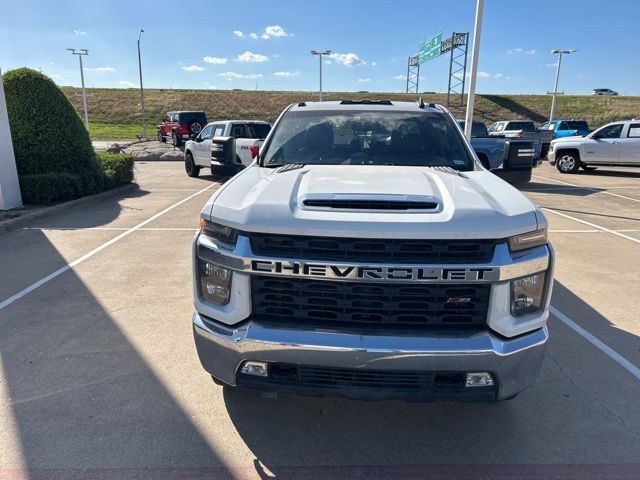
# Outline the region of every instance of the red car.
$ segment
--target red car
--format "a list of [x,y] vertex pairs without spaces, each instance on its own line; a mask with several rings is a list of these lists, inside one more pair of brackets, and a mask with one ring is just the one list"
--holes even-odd
[[173,146],[181,146],[184,140],[190,139],[193,135],[197,135],[207,123],[207,117],[203,111],[174,111],[167,113],[158,127],[157,137],[159,142],[166,142],[167,138],[171,138]]

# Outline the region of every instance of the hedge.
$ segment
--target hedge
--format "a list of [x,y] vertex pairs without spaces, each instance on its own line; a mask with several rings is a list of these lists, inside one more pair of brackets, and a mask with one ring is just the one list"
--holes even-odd
[[55,202],[70,200],[82,196],[80,192],[83,190],[81,178],[77,175],[63,172],[49,172],[26,175],[19,175],[19,181],[23,203],[27,204],[46,205]]
[[134,178],[134,160],[132,155],[126,154],[101,153],[97,154],[98,161],[101,165],[104,177],[104,189],[111,189],[123,185],[131,183]]
[[[26,68],[21,68],[5,72],[3,79],[10,125],[19,178],[27,190],[23,195],[24,201],[31,203],[32,198],[42,198],[51,201],[73,198],[98,192],[103,189],[103,174],[82,121],[65,95],[52,80],[39,72]],[[53,191],[39,192],[30,190],[32,185],[38,185],[42,187],[61,188],[60,192]],[[56,173],[60,177],[54,180]]]

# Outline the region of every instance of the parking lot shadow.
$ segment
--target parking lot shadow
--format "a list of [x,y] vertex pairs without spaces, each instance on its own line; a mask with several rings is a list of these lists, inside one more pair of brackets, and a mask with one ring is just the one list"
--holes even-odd
[[[188,478],[206,474],[211,478],[233,478],[173,397],[92,292],[74,270],[70,270],[0,311],[0,380],[9,397],[10,424],[14,424],[17,435],[3,444],[0,459],[11,452],[14,458],[21,458],[26,469],[6,470],[6,464],[0,464],[0,478],[61,479],[81,478],[86,479],[146,478],[151,479]],[[59,255],[50,243],[37,257],[23,258],[23,262],[38,262],[38,257]],[[145,328],[145,311],[139,311],[140,328]]]
[[582,187],[575,187],[567,185],[563,185],[554,183],[548,183],[532,181],[525,184],[521,184],[517,186],[520,191],[527,193],[545,192],[545,194],[562,195],[581,197],[586,197],[605,190],[606,189],[591,188],[587,189]]
[[[596,379],[586,378],[586,386],[576,384],[581,377],[568,381],[573,365],[562,356],[566,353],[571,359],[576,351],[583,356],[576,368],[584,368],[585,362],[596,362],[599,352],[580,343],[574,333],[556,325],[558,319],[552,318],[549,351],[537,383],[513,400],[496,404],[377,402],[365,402],[331,398],[317,398],[280,394],[277,399],[262,397],[256,392],[225,390],[224,398],[229,415],[241,437],[256,456],[254,465],[261,478],[445,478],[450,479],[593,478],[604,473],[594,470],[603,464],[619,464],[620,471],[627,469],[627,475],[615,478],[635,478],[640,475],[637,453],[637,436],[632,430],[640,431],[640,407],[637,403],[617,408],[618,394],[628,399],[638,394],[637,384],[626,384],[632,395],[615,385],[627,372],[599,370]],[[559,283],[553,296],[582,319],[588,319],[590,324],[612,329],[610,322],[569,290]],[[638,336],[616,329],[619,342],[638,345]],[[607,438],[607,448],[602,448],[602,438]],[[596,369],[602,368],[600,363],[590,363]],[[607,368],[618,369],[617,365],[606,364]]]

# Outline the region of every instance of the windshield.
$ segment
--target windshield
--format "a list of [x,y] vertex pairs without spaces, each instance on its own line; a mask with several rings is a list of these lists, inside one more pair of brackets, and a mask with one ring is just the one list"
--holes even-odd
[[456,128],[451,121],[441,114],[423,112],[343,111],[324,111],[290,112],[285,115],[278,125],[263,157],[263,166],[273,167],[291,163],[324,164],[430,166],[443,166],[461,170],[473,170],[473,163]]
[[268,123],[248,123],[247,126],[249,130],[251,138],[258,139],[263,139],[267,136],[270,131],[271,127]]
[[179,119],[180,123],[190,123],[195,121],[199,122],[203,125],[207,123],[206,116],[203,112],[187,112],[185,113],[179,113]]
[[566,124],[569,130],[588,130],[588,124],[584,121],[567,121]]

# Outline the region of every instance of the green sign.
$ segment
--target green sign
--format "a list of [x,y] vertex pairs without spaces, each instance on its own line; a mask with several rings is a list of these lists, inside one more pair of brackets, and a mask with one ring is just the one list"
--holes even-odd
[[419,55],[419,62],[423,63],[434,58],[435,58],[441,54],[442,33],[440,33],[435,36],[431,37],[420,43],[418,57]]

